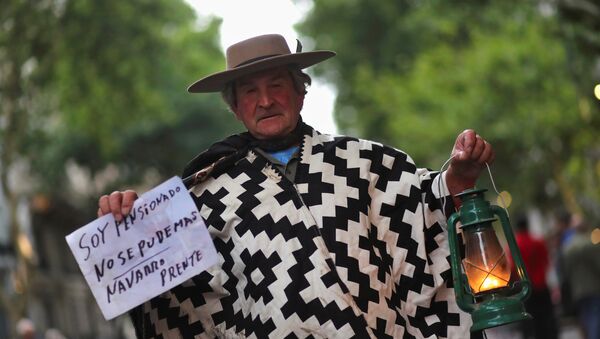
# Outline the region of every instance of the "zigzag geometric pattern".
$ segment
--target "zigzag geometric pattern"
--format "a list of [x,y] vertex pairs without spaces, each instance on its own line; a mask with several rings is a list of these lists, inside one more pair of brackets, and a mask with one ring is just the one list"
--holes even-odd
[[454,300],[444,225],[445,221],[439,201],[440,195],[432,190],[437,184],[437,173],[417,168],[404,152],[376,143],[348,137],[332,137],[315,132],[305,136],[294,182],[290,182],[263,157],[253,151],[224,174],[201,183],[192,189],[192,194],[213,238],[220,260],[218,265],[150,301],[130,314],[143,337],[172,338],[469,338],[470,317],[459,310]]

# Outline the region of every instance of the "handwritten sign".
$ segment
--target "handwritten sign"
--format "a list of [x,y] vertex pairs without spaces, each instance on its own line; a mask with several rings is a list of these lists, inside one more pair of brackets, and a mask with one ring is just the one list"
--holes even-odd
[[109,320],[178,285],[188,279],[200,273],[217,262],[217,253],[206,227],[191,197],[179,177],[174,177],[140,196],[135,202],[130,214],[118,223],[112,214],[105,215],[69,234],[66,239],[105,318]]

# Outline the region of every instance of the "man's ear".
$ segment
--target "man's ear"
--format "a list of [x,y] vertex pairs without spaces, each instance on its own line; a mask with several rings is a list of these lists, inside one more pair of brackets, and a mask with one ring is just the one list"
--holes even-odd
[[232,103],[231,105],[227,105],[228,109],[233,113],[235,117],[238,121],[242,121],[241,116],[238,112],[238,106]]
[[299,98],[297,105],[298,112],[301,112],[303,108],[303,105],[305,97],[306,94],[304,93],[300,95]]
[[238,121],[242,121],[241,116],[242,115],[238,114],[237,109],[233,107],[230,107],[231,112],[233,113],[235,117]]

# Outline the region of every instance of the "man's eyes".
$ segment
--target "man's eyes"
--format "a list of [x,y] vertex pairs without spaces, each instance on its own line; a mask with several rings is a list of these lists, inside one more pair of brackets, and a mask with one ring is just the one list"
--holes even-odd
[[[239,93],[244,94],[252,94],[257,92],[258,90],[257,86],[252,86],[247,85],[243,86],[240,86],[239,91]],[[273,81],[268,84],[268,88],[277,89],[284,87],[284,85],[283,81],[277,80]]]
[[247,94],[252,93],[256,91],[256,88],[254,87],[250,87],[246,86],[248,87],[243,87],[240,89],[240,93]]

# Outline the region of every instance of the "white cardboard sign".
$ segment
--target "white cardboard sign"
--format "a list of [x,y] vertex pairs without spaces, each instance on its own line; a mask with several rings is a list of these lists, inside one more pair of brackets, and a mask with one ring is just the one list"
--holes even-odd
[[205,225],[190,195],[179,177],[173,177],[139,197],[135,202],[130,214],[120,222],[116,222],[112,214],[106,214],[66,236],[66,240],[105,318],[109,320],[174,287],[205,270],[217,262],[217,252]]

